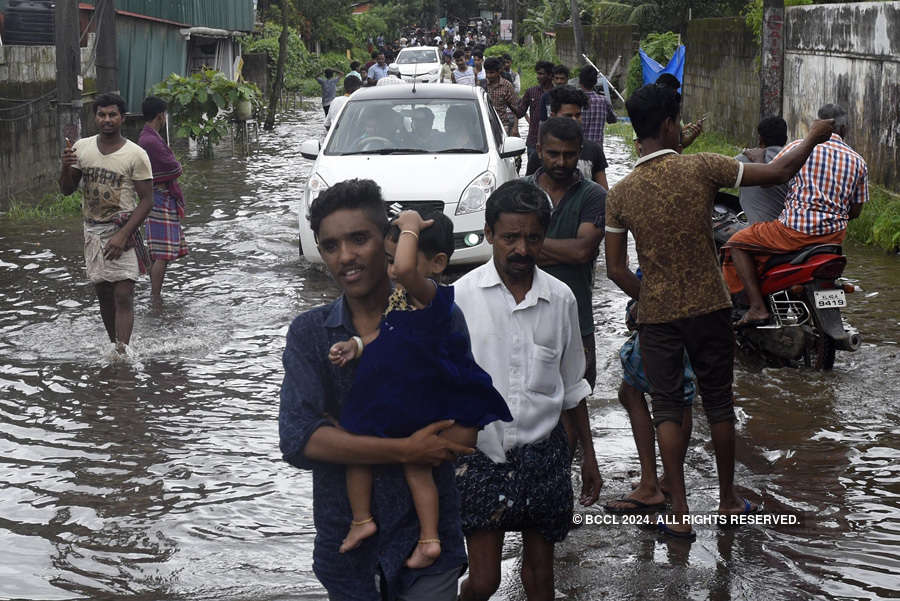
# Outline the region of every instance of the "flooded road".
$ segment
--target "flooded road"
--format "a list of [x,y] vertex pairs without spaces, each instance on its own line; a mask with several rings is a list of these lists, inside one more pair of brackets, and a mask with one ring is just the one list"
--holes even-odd
[[[186,235],[191,255],[172,264],[166,279],[164,310],[150,312],[148,283],[138,284],[134,341],[137,358],[133,364],[111,363],[92,288],[84,282],[79,219],[52,224],[1,225],[0,247],[0,599],[258,600],[326,598],[311,570],[312,543],[311,477],[279,460],[277,422],[282,352],[287,325],[296,314],[333,298],[337,291],[325,273],[297,259],[297,208],[311,163],[300,158],[298,142],[321,133],[321,109],[296,112],[273,133],[261,133],[260,148],[250,157],[188,162]],[[900,595],[900,348],[900,263],[876,250],[847,244],[848,274],[864,291],[849,297],[848,320],[863,334],[864,346],[855,354],[838,353],[834,371],[823,374],[804,369],[756,370],[739,363],[735,379],[740,413],[737,480],[742,492],[773,512],[804,512],[804,527],[699,528],[694,545],[670,544],[635,526],[582,526],[557,548],[557,590],[563,599],[876,599]],[[638,467],[626,414],[615,399],[620,376],[617,350],[625,338],[624,297],[605,277],[601,257],[595,293],[599,378],[591,408],[595,447],[606,483],[600,501],[626,493]],[[698,408],[687,471],[692,510],[714,510],[717,504],[715,468],[705,419]],[[519,542],[508,536],[500,600],[524,598],[517,577]],[[626,143],[613,137],[606,142],[612,183],[630,170]]]

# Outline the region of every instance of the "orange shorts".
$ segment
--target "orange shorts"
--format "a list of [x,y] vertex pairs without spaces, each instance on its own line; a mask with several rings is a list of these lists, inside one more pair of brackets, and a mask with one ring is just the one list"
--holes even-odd
[[812,235],[803,233],[788,227],[778,220],[756,223],[734,234],[722,248],[724,253],[723,267],[723,276],[731,293],[736,294],[744,288],[736,272],[730,254],[730,248],[738,248],[754,255],[758,274],[771,255],[794,252],[803,248],[819,244],[839,244],[843,242],[846,230],[824,235]]

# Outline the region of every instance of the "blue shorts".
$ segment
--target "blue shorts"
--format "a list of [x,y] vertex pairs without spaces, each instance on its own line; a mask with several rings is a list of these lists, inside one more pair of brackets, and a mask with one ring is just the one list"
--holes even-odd
[[[637,330],[635,331],[623,345],[620,350],[619,354],[623,369],[623,378],[628,384],[646,394],[651,393],[650,386],[645,373],[641,357]],[[684,399],[686,407],[692,405],[697,389],[695,375],[686,352],[684,358]]]

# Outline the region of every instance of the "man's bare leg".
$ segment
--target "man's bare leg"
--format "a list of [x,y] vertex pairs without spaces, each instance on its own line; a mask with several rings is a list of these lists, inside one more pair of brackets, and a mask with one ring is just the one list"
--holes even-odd
[[496,591],[499,587],[501,575],[500,568],[504,532],[489,530],[478,530],[466,536],[466,544],[469,560],[469,576],[461,585],[459,601],[487,601]]
[[115,341],[120,352],[124,351],[124,347],[129,344],[133,329],[134,317],[133,307],[134,291],[134,281],[130,280],[125,280],[113,283],[113,293],[115,308]]
[[113,291],[115,286],[110,282],[102,282],[95,284],[95,289],[98,299],[101,316],[110,341],[115,344],[116,340],[116,310]]
[[738,248],[729,248],[735,270],[742,283],[747,294],[750,307],[741,322],[763,320],[771,317],[762,295],[756,270],[756,265],[753,257],[750,253]]
[[150,269],[151,289],[151,297],[154,302],[159,302],[161,299],[161,291],[164,279],[168,261],[161,259],[155,259],[152,264]]
[[[664,421],[655,428],[657,434],[663,466],[668,478],[668,484],[672,502],[672,514],[678,518],[687,514],[689,510],[686,497],[684,474],[684,459],[686,452],[686,446],[682,426],[672,421]],[[668,527],[675,532],[687,532],[691,531],[690,525],[678,524],[673,524]]]
[[535,530],[527,530],[522,532],[523,540],[523,560],[521,573],[522,583],[528,601],[553,601],[555,596],[554,589],[554,572],[553,568],[554,550],[554,543],[550,542]]

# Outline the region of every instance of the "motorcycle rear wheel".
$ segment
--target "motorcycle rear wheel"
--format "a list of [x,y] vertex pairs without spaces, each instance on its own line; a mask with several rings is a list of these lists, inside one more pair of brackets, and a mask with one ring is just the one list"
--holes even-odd
[[828,371],[832,369],[834,364],[836,347],[834,339],[824,334],[821,334],[816,337],[814,349],[813,362],[813,367],[817,370]]

